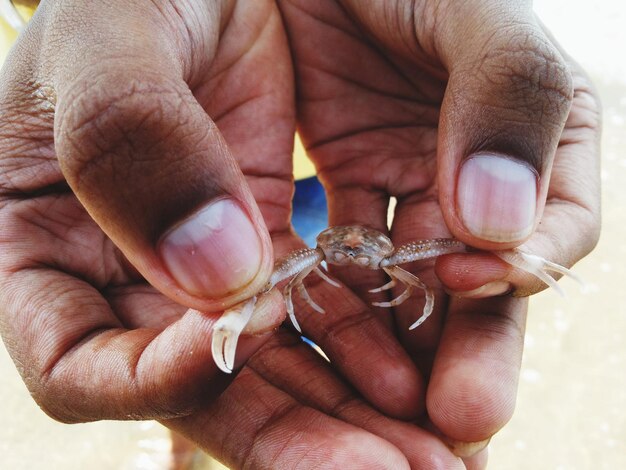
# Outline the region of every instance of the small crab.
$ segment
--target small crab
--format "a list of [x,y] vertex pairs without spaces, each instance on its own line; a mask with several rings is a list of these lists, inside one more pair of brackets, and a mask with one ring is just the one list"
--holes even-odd
[[[253,314],[258,296],[266,294],[282,281],[291,278],[284,288],[283,295],[291,322],[299,333],[301,329],[295,315],[292,299],[292,291],[295,287],[304,300],[316,311],[325,313],[323,309],[312,300],[303,283],[304,278],[313,271],[333,286],[340,287],[338,283],[331,279],[319,267],[320,263],[339,265],[354,265],[373,270],[383,269],[391,279],[387,284],[369,291],[375,293],[390,289],[400,282],[407,288],[398,296],[389,302],[373,302],[374,307],[391,307],[399,305],[409,298],[416,287],[425,292],[425,303],[422,314],[408,329],[412,330],[422,324],[432,312],[434,305],[434,292],[416,276],[397,266],[407,263],[453,253],[466,252],[469,247],[456,239],[442,238],[414,241],[395,249],[389,237],[379,231],[361,226],[338,226],[326,229],[317,236],[317,248],[306,248],[293,251],[276,262],[269,281],[259,294],[228,309],[216,323],[213,334],[212,349],[213,358],[220,369],[227,373],[232,372],[238,338]],[[562,294],[562,291],[549,271],[566,275],[582,282],[577,276],[565,267],[517,249],[492,252],[511,265],[532,274]]]

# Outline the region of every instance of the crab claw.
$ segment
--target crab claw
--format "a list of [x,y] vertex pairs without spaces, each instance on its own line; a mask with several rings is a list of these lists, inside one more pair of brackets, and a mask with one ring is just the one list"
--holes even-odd
[[219,369],[226,373],[232,373],[238,339],[241,333],[251,318],[256,302],[256,297],[253,297],[225,311],[216,323],[213,330],[212,343],[212,355],[215,362]]

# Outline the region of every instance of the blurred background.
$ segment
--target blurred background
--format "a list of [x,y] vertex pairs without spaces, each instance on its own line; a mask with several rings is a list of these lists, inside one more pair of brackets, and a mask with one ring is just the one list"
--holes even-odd
[[[591,470],[608,469],[626,469],[626,286],[620,283],[626,279],[626,63],[626,4],[621,0],[535,0],[535,10],[560,43],[590,74],[601,96],[604,108],[603,159],[603,231],[599,245],[591,255],[576,265],[575,270],[589,285],[583,294],[574,283],[567,280],[560,281],[569,295],[566,300],[549,290],[532,298],[516,411],[511,421],[491,442],[489,469]],[[0,469],[165,469],[170,467],[171,442],[167,430],[153,422],[101,422],[65,426],[48,418],[31,399],[4,347],[0,342]],[[309,179],[298,187],[299,225],[304,231],[325,222],[310,204],[321,197]],[[19,26],[19,18],[5,16],[0,22],[0,63],[17,35],[12,26]],[[310,176],[311,169],[299,147],[296,157],[298,177]],[[195,469],[224,468],[199,453],[193,465]],[[0,15],[6,11],[7,0],[0,0]],[[33,11],[24,6],[19,12],[23,18]]]

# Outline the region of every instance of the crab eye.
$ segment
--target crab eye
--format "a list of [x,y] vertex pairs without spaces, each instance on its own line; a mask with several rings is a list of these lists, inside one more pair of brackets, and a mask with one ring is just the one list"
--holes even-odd
[[367,266],[370,264],[370,259],[368,256],[362,255],[361,256],[357,256],[355,259],[355,261],[358,265],[366,267]]
[[334,260],[337,262],[341,262],[347,258],[347,255],[341,252],[335,252],[333,256]]

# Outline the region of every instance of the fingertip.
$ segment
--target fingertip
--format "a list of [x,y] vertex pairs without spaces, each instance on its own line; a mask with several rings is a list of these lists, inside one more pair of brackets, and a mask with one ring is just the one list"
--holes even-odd
[[282,324],[286,317],[286,306],[281,292],[277,289],[273,289],[268,292],[258,297],[254,312],[251,319],[245,327],[242,333],[244,335],[251,335],[255,336],[264,334],[276,330]]
[[441,281],[449,294],[457,297],[476,298],[482,298],[504,294],[512,290],[506,277],[510,274],[511,266],[492,254],[483,252],[474,252],[472,253],[452,254],[439,257],[435,263],[435,273]]
[[[433,375],[426,401],[429,416],[437,428],[447,437],[447,441],[454,444],[453,449],[455,454],[463,457],[471,455],[487,445],[489,439],[508,422],[513,413],[515,402],[515,390],[512,386],[509,374],[491,370],[488,377],[477,371],[479,366],[470,367],[465,363],[458,367],[451,366],[445,376],[439,374]],[[474,444],[485,442],[481,447]]]
[[406,420],[414,419],[421,415],[425,409],[424,394],[424,381],[421,375],[415,367],[400,367],[398,368],[389,368],[384,371],[381,376],[375,379],[374,383],[378,382],[377,389],[379,393],[377,402],[377,406],[386,414],[395,418]]

